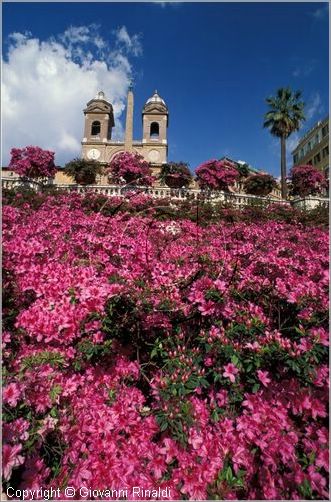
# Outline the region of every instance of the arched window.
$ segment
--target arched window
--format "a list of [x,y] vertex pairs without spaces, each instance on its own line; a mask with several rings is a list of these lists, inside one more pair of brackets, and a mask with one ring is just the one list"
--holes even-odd
[[152,122],[150,128],[150,138],[154,139],[158,139],[159,137],[159,124],[156,122]]
[[91,134],[92,136],[96,136],[96,135],[100,134],[101,129],[101,125],[99,121],[94,121],[92,124],[91,130]]

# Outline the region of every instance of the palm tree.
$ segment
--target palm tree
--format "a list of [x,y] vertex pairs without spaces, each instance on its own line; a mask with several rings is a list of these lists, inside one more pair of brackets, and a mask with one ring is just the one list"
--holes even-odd
[[304,111],[304,102],[300,101],[301,95],[301,91],[293,92],[289,87],[278,89],[275,97],[270,97],[265,100],[270,109],[265,115],[263,127],[270,129],[271,134],[280,138],[281,146],[281,188],[282,196],[285,200],[287,196],[286,173],[286,140],[292,133],[300,128],[301,122],[305,120]]

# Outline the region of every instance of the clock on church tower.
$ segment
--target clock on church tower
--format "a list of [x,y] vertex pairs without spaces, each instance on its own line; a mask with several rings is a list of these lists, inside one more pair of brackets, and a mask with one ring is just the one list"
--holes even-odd
[[101,152],[96,148],[91,148],[87,153],[87,157],[92,160],[98,160],[100,158]]

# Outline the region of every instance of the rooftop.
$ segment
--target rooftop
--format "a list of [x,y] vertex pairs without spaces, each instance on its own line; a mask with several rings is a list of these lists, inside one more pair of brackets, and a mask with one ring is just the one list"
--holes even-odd
[[164,105],[165,107],[167,106],[164,100],[159,95],[157,90],[155,90],[153,96],[152,96],[146,101],[146,105],[152,103],[160,103]]

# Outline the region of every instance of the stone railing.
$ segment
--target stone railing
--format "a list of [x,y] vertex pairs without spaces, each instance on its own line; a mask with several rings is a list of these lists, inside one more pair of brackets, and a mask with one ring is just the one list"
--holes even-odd
[[305,196],[307,197],[292,199],[291,201],[291,205],[296,208],[298,209],[305,210],[310,210],[314,209],[318,207],[324,207],[328,208],[329,206],[329,198],[320,197],[314,196]]
[[[284,203],[277,198],[269,197],[263,197],[245,194],[231,193],[220,191],[207,192],[197,189],[176,189],[165,187],[140,187],[134,189],[140,192],[158,199],[170,198],[176,200],[191,200],[202,199],[211,202],[221,202],[238,208],[255,205],[266,207],[271,203]],[[134,188],[129,186],[123,187],[115,185],[91,185],[87,186],[75,185],[56,185],[57,190],[65,190],[78,193],[91,192],[97,193],[109,196],[124,196]]]
[[[166,198],[171,198],[176,200],[199,199],[203,199],[212,202],[222,202],[226,205],[238,208],[243,208],[249,206],[253,206],[266,207],[271,204],[291,205],[299,209],[310,210],[316,207],[329,207],[329,199],[321,197],[308,197],[301,199],[293,199],[287,202],[269,195],[265,197],[232,192],[225,192],[219,191],[207,192],[197,189],[174,189],[166,187],[140,187],[135,189],[142,193],[161,199]],[[71,184],[54,184],[50,181],[48,185],[59,191],[65,191],[77,193],[83,193],[90,192],[102,194],[110,197],[115,196],[122,197],[134,189],[128,186],[124,187],[113,185],[90,185],[86,186]],[[38,191],[41,185],[37,182],[33,181],[23,181],[18,178],[2,178],[2,184],[3,188],[13,188],[21,186]]]
[[22,187],[30,189],[37,190],[39,189],[41,185],[37,182],[32,180],[26,181],[28,180],[24,180],[24,181],[17,177],[7,178],[2,177],[2,188],[11,189],[15,188]]

